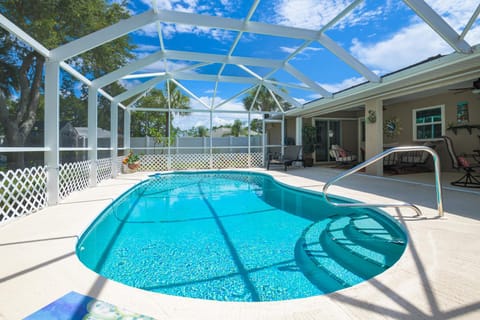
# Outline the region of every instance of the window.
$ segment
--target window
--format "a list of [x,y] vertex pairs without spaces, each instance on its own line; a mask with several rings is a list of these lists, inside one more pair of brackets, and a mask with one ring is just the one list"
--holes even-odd
[[418,141],[422,141],[440,139],[444,135],[445,131],[445,124],[444,105],[440,105],[442,106],[437,106],[418,109],[413,109],[413,140]]

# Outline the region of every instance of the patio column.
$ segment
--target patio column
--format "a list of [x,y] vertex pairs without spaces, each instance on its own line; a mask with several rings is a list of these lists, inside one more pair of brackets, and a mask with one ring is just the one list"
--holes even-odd
[[281,127],[281,152],[283,158],[285,151],[285,117],[284,113],[283,112],[282,116]]
[[262,167],[264,167],[266,166],[267,156],[267,150],[266,148],[267,140],[266,125],[265,116],[263,116],[262,121],[262,157],[263,161],[262,163]]
[[296,120],[295,131],[295,137],[296,145],[301,145],[303,144],[302,137],[302,133],[303,119],[302,117],[298,117],[294,120]]
[[131,119],[131,113],[129,109],[126,109],[124,112],[124,147],[127,151],[128,150],[131,148],[130,135],[131,131],[130,127]]
[[118,176],[119,167],[118,162],[118,104],[115,100],[111,102],[110,117],[110,141],[111,159],[111,163],[112,177],[115,178]]
[[47,205],[54,205],[58,204],[59,198],[59,87],[60,71],[59,62],[47,61],[45,65],[45,95],[44,138],[46,151],[44,156],[47,173],[47,186]]
[[88,94],[88,154],[88,158],[91,164],[90,177],[89,186],[94,188],[97,184],[98,157],[97,151],[98,147],[97,134],[98,112],[97,108],[98,102],[98,97],[97,88],[90,86]]
[[247,119],[248,123],[247,144],[247,153],[248,165],[247,163],[248,168],[251,168],[251,146],[251,113],[249,109],[248,113],[248,117]]
[[[370,100],[365,102],[365,115],[366,119],[365,130],[366,130],[365,137],[365,158],[368,159],[383,151],[383,100]],[[366,172],[373,175],[383,176],[383,161],[378,161],[378,162],[367,167]]]

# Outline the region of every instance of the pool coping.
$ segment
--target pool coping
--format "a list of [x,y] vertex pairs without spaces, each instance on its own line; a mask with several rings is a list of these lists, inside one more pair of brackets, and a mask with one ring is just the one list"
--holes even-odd
[[[480,318],[480,279],[471,275],[480,273],[480,249],[477,244],[480,231],[480,213],[466,214],[477,206],[479,194],[445,189],[446,218],[437,218],[435,199],[430,186],[376,178],[363,175],[354,175],[350,180],[332,188],[332,194],[339,194],[361,201],[399,201],[398,196],[402,196],[401,200],[419,203],[424,216],[419,218],[408,208],[385,210],[406,228],[409,238],[409,244],[405,254],[393,267],[375,278],[352,287],[326,295],[286,301],[245,303],[210,301],[170,296],[135,289],[99,276],[84,266],[75,255],[75,246],[79,236],[105,207],[118,196],[152,173],[133,173],[102,182],[98,187],[74,193],[57,206],[49,207],[34,214],[0,226],[0,254],[2,261],[0,272],[0,319],[21,319],[72,290],[159,319],[318,319],[378,319],[393,318],[418,319],[433,318],[438,319],[456,317],[468,319]],[[279,182],[320,192],[326,179],[336,174],[335,170],[308,168],[291,170],[287,172],[254,170],[271,175]],[[394,196],[388,197],[382,194],[387,187]]]

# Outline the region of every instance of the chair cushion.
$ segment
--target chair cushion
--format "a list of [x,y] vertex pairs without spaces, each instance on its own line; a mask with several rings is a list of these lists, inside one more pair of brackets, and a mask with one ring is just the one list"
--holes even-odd
[[465,157],[459,156],[457,158],[458,164],[462,167],[470,167],[470,165],[468,161]]
[[354,161],[356,160],[356,156],[354,155],[350,155],[352,156],[343,156],[343,157],[341,156],[335,160],[342,162],[349,162]]
[[337,153],[339,157],[347,157],[348,155],[348,153],[342,148],[338,145],[332,145],[331,148],[332,151],[334,151],[333,153],[335,154],[335,152]]

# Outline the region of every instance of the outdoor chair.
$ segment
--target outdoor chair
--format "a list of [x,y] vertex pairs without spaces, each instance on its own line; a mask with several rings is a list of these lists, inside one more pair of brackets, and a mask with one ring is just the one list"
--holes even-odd
[[[403,170],[403,168],[412,168],[423,169],[429,171],[428,165],[428,161],[432,155],[425,151],[407,151],[409,152],[404,152],[399,155],[400,159],[400,166]],[[435,150],[436,146],[430,142],[423,143],[423,146],[429,147]]]
[[302,158],[302,146],[296,146],[290,145],[285,147],[283,156],[276,154],[269,154],[267,164],[267,170],[269,170],[272,165],[283,166],[286,172],[288,166],[292,166],[294,162],[300,162],[304,168],[305,166],[304,162]]
[[342,165],[351,164],[355,163],[357,159],[357,156],[351,152],[342,148],[338,145],[332,145],[330,150],[329,153],[332,158],[334,158],[337,163]]
[[461,178],[455,181],[451,182],[452,185],[456,186],[472,188],[480,188],[480,181],[472,174],[475,172],[475,168],[480,168],[480,164],[475,165],[471,165],[468,161],[465,156],[459,156],[455,153],[453,144],[451,138],[446,136],[443,136],[447,149],[449,155],[452,162],[452,167],[458,170],[462,169],[465,173]]

